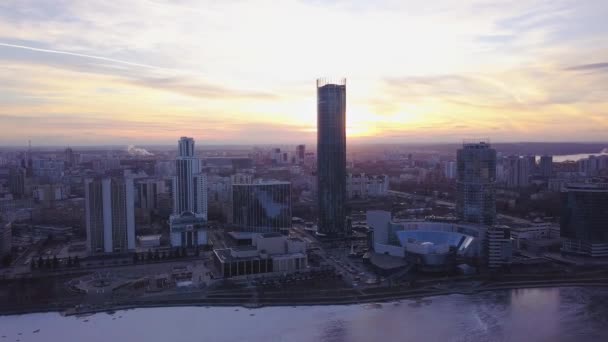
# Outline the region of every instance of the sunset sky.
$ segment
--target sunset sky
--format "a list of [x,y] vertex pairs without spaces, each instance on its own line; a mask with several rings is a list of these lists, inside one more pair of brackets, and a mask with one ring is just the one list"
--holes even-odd
[[410,1],[340,1],[322,0],[300,1],[247,1],[153,0],[97,1],[65,0],[47,1],[5,0],[0,3],[0,145],[26,145],[28,138],[38,145],[140,144],[173,144],[182,135],[193,136],[199,144],[284,143],[314,143],[316,136],[316,77],[347,77],[347,135],[352,142],[457,142],[469,137],[489,137],[494,141],[608,141],[608,4],[607,0],[489,1],[470,0]]

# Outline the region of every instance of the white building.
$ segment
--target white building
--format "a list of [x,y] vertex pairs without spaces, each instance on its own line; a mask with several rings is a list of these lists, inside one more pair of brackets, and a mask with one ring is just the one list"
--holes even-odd
[[266,233],[262,234],[255,234],[252,240],[254,246],[245,246],[220,249],[214,250],[214,260],[223,278],[230,278],[244,276],[248,277],[262,275],[266,276],[270,274],[283,275],[287,273],[300,272],[305,271],[308,267],[306,250],[307,246],[305,241],[299,238],[289,238],[277,233]]
[[87,246],[90,253],[100,253],[123,252],[135,249],[135,226],[134,203],[134,189],[133,180],[129,178],[98,178],[85,181],[85,206],[87,237]]
[[371,175],[367,175],[364,173],[359,174],[348,174],[346,183],[347,195],[349,199],[365,199],[369,197],[381,197],[387,195],[389,182],[388,176],[384,175],[379,176]]

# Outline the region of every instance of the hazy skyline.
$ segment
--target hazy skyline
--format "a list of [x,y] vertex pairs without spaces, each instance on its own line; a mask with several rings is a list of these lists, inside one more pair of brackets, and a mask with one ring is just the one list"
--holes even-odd
[[291,143],[310,143],[316,140],[316,77],[343,76],[347,78],[347,136],[352,142],[457,142],[472,136],[491,137],[492,141],[605,141],[608,128],[608,20],[608,4],[604,1],[409,1],[171,1],[134,0],[126,2],[42,1],[6,1],[0,3],[0,145],[25,145],[30,138],[38,145],[137,144],[174,144],[180,136],[193,136],[198,144]]

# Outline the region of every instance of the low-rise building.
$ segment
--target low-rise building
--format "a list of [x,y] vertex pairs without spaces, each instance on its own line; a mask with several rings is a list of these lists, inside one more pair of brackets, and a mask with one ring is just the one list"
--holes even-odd
[[261,234],[256,234],[253,239],[253,246],[240,246],[214,250],[214,258],[215,264],[221,276],[225,278],[229,278],[243,276],[253,276],[263,274],[275,273],[280,274],[291,273],[305,270],[308,266],[306,250],[306,242],[298,238],[289,238],[277,233],[265,233]]
[[347,194],[349,199],[365,199],[369,197],[379,197],[386,196],[388,192],[389,179],[387,175],[368,175],[364,173],[359,174],[348,174],[346,184]]
[[194,247],[206,245],[208,243],[207,226],[207,220],[203,215],[190,212],[183,212],[182,214],[170,216],[170,235],[171,245],[174,247]]

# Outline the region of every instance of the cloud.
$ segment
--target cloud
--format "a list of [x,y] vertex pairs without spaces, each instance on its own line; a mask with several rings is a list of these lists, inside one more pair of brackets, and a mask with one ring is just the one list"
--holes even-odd
[[602,72],[607,71],[608,73],[608,62],[603,62],[605,63],[598,63],[588,64],[578,65],[566,68],[565,69],[565,70],[574,71],[600,71]]
[[[173,144],[176,137],[188,134],[219,142],[314,139],[315,119],[315,78],[319,75],[345,75],[348,79],[348,121],[350,137],[382,140],[386,134],[411,139],[447,139],[455,135],[494,132],[501,137],[519,139],[528,135],[551,138],[556,131],[572,139],[590,139],[590,128],[606,127],[608,90],[604,62],[608,57],[604,42],[608,27],[604,17],[605,1],[589,0],[582,6],[568,0],[511,1],[507,0],[378,1],[372,4],[364,1],[250,1],[244,2],[135,0],[125,3],[58,0],[50,4],[32,0],[5,0],[0,5],[0,59],[4,67],[0,80],[0,137],[4,143],[22,139],[14,132],[51,137],[47,132],[60,132],[48,142],[68,139],[107,142],[118,140],[124,145],[168,141]],[[601,63],[577,65],[591,56]]]

